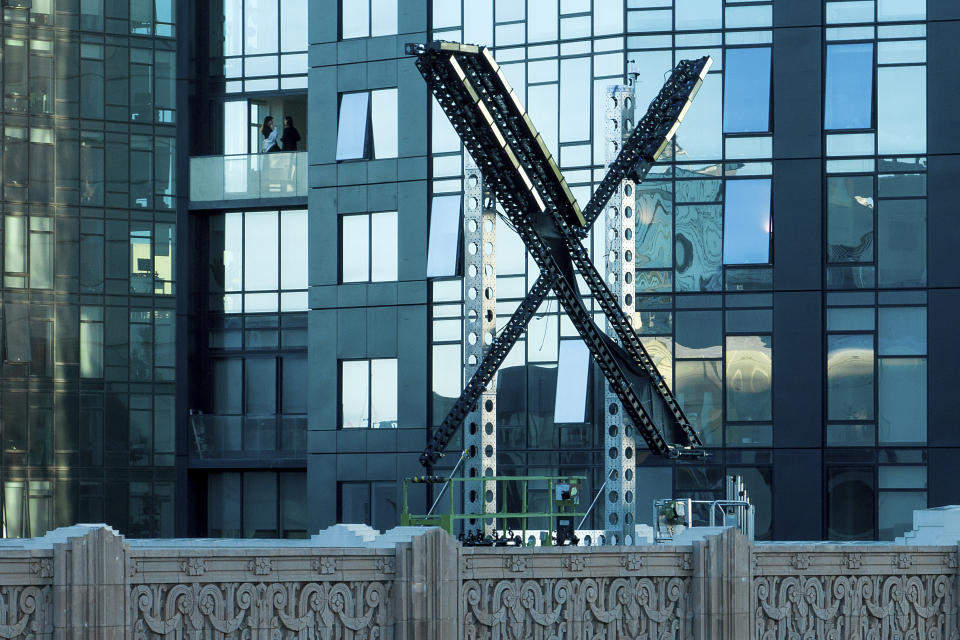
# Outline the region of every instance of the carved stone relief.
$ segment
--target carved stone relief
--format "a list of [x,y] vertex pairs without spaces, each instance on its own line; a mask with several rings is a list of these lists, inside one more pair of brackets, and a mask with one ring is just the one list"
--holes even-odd
[[954,640],[960,637],[957,626],[956,577],[950,575],[812,576],[771,576],[754,578],[756,600],[756,640],[777,640],[789,638],[862,639],[891,640],[902,638]]
[[501,640],[519,640],[525,638],[672,638],[690,637],[692,621],[689,603],[691,588],[691,578],[668,577],[646,578],[620,578],[483,579],[465,581],[461,587],[462,639],[467,640],[494,638]]
[[392,582],[294,583],[255,584],[247,582],[216,584],[138,585],[131,589],[134,638],[138,640],[161,638],[260,638],[272,640],[308,638],[322,640],[347,638],[370,640],[392,637],[392,616],[389,610],[392,594]]
[[35,637],[53,632],[51,587],[23,586],[0,586],[0,638],[6,639]]

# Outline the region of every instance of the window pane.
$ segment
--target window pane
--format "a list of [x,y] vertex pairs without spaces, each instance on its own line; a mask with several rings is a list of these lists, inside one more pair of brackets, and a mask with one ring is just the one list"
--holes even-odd
[[874,190],[872,177],[850,177],[829,178],[827,183],[828,199],[827,249],[829,262],[872,262],[874,254]]
[[553,423],[582,423],[585,419],[586,400],[588,380],[588,376],[590,369],[590,354],[582,340],[562,340],[560,344],[555,405]]
[[350,2],[340,2],[341,14],[342,38],[344,39],[369,36],[370,8],[369,0],[362,0]]
[[828,379],[828,419],[833,420],[871,420],[874,414],[874,360],[873,339],[872,335],[828,335],[827,375]]
[[927,351],[927,320],[926,307],[897,307],[895,308],[879,308],[879,317],[878,352],[881,356],[890,355],[925,355]]
[[767,48],[750,48],[742,49],[727,49],[724,73],[724,106],[723,127],[725,133],[765,132],[769,131],[771,50]]
[[676,135],[676,143],[679,148],[677,155],[682,156],[684,160],[719,159],[722,154],[722,91],[723,79],[721,74],[712,74],[704,82]]
[[[30,236],[30,287],[37,289],[49,289],[53,287],[53,234],[46,232],[37,232],[31,231]],[[31,218],[31,226],[35,225],[36,218]],[[49,218],[43,220],[49,223]]]
[[676,264],[676,289],[680,291],[719,291],[721,287],[722,235],[722,207],[718,205],[676,206],[675,260]]
[[224,218],[222,268],[224,273],[222,286],[225,291],[243,291],[243,213],[225,213]]
[[82,378],[103,378],[103,308],[84,306],[81,309],[80,342],[80,374]]
[[370,391],[371,416],[369,425],[373,428],[395,428],[397,424],[397,398],[398,384],[396,359],[378,359],[370,361],[370,372],[371,376]]
[[[587,140],[590,138],[590,99],[581,99],[577,100],[560,100],[559,136],[562,142]],[[587,57],[562,60],[560,64],[560,87],[561,95],[588,95],[591,75],[591,60]]]
[[307,506],[306,473],[302,472],[279,473],[279,492],[281,523],[281,538],[307,538]]
[[214,414],[240,414],[242,410],[242,389],[241,385],[242,367],[242,360],[234,358],[235,359],[217,359],[212,361],[212,388],[211,409]]
[[397,33],[397,0],[370,0],[371,28],[371,36],[393,35]]
[[772,419],[772,400],[771,391],[772,369],[772,336],[738,336],[726,338],[726,367],[727,421],[768,421]]
[[374,157],[378,159],[398,157],[398,119],[397,88],[371,91],[371,115],[373,138]]
[[342,282],[363,282],[368,281],[370,276],[369,265],[369,223],[370,217],[366,215],[341,216],[342,235],[341,252],[341,264]]
[[25,273],[27,269],[27,218],[22,216],[13,216],[7,215],[4,219],[4,272],[9,273]]
[[721,363],[717,361],[676,361],[675,366],[676,381],[675,386],[677,399],[696,430],[700,433],[704,444],[708,446],[722,444],[723,399],[722,394]]
[[878,202],[878,218],[878,286],[887,287],[924,286],[927,280],[926,273],[926,250],[927,238],[926,209],[924,200],[883,200]]
[[336,160],[360,159],[365,157],[366,151],[370,94],[366,92],[343,94],[341,98]]
[[278,212],[274,211],[245,212],[244,246],[245,250],[244,270],[246,291],[267,290],[276,290],[278,285]]
[[830,45],[827,49],[827,72],[825,102],[825,129],[859,129],[870,128],[872,123],[873,85],[873,43],[868,43]]
[[903,443],[926,443],[927,409],[927,358],[880,358],[879,363],[879,391],[878,395],[879,423],[879,440],[880,444]]
[[435,425],[440,423],[446,416],[455,401],[459,397],[461,390],[461,373],[462,369],[460,344],[433,344],[431,362],[433,391],[432,420]]
[[223,150],[225,155],[238,154],[248,153],[247,142],[243,133],[248,127],[247,100],[239,101],[224,101],[224,146]]
[[874,538],[875,487],[872,469],[828,469],[828,539],[840,541],[851,540],[870,540]]
[[675,13],[676,28],[680,30],[697,29],[720,29],[722,25],[722,0],[676,0]]
[[213,537],[239,537],[241,532],[241,511],[242,503],[241,474],[236,472],[226,472],[222,473],[213,473],[208,476],[207,491],[208,491],[207,510],[208,536]]
[[340,515],[339,522],[349,524],[370,524],[370,483],[361,482],[355,483],[346,482],[340,484],[339,509]]
[[245,0],[244,4],[245,16],[245,51],[246,55],[262,53],[272,53],[278,51],[278,17],[276,0]]
[[[430,228],[427,261],[427,277],[440,277],[456,275],[460,241],[461,201],[461,195],[433,196],[430,214]],[[474,247],[473,252],[479,251],[480,247]]]
[[341,428],[365,428],[369,426],[369,361],[341,361]]
[[302,414],[307,412],[307,379],[308,373],[306,357],[287,356],[283,358],[282,403],[282,413],[287,414]]
[[394,483],[379,482],[372,485],[373,491],[373,500],[372,527],[378,530],[384,531],[399,525],[398,516],[399,513],[396,484]]
[[676,357],[681,358],[718,358],[722,356],[722,338],[721,311],[685,311],[676,313],[675,323],[676,327]]
[[879,21],[891,21],[924,20],[926,17],[926,3],[913,0],[878,0],[877,12]]
[[308,217],[306,210],[281,211],[281,250],[280,254],[281,266],[281,289],[306,289],[308,285]]
[[396,281],[398,276],[398,219],[397,212],[383,212],[370,215],[371,233],[371,281]]
[[243,527],[244,537],[251,538],[274,538],[278,536],[277,473],[273,472],[244,472],[243,477]]
[[874,309],[872,308],[848,308],[828,309],[827,314],[827,327],[828,331],[872,331],[875,327],[875,320]]
[[276,360],[272,358],[250,358],[245,361],[245,382],[246,414],[271,415],[276,414]]
[[769,263],[770,230],[771,181],[767,179],[757,180],[731,180],[726,182],[726,197],[724,227],[724,264],[765,264]]
[[[644,182],[635,186],[636,199],[637,227],[635,265],[640,268],[671,268],[673,260],[673,196],[671,182]],[[498,239],[498,254],[500,248]],[[599,224],[603,217],[598,220]]]
[[878,95],[877,122],[878,150],[880,154],[926,153],[926,93],[926,66],[897,66],[878,68]]
[[927,494],[924,490],[914,492],[880,492],[878,499],[879,540],[890,541],[913,529],[913,510],[927,509]]
[[280,0],[281,32],[283,36],[281,44],[282,51],[306,51],[308,47],[308,11],[307,0]]
[[5,361],[10,362],[31,362],[31,348],[29,314],[30,305],[22,304],[14,304],[6,303],[3,309],[5,324]]

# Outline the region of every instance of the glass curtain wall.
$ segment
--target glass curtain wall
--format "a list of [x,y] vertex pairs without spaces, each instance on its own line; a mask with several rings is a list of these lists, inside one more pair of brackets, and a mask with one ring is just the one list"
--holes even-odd
[[3,7],[0,21],[2,106],[0,116],[4,145],[1,182],[3,210],[2,328],[4,335],[2,393],[2,534],[8,537],[38,536],[55,527],[82,522],[106,522],[132,537],[173,535],[176,211],[175,14],[172,0],[136,0],[103,3],[50,0]]
[[[759,506],[758,537],[770,535],[773,360],[771,214],[772,151],[771,80],[772,3],[723,0],[547,0],[433,1],[432,37],[491,46],[500,65],[523,102],[582,206],[605,174],[604,103],[607,87],[633,81],[640,116],[677,60],[710,54],[715,62],[673,144],[636,193],[638,224],[636,256],[637,331],[709,447],[718,449],[711,465],[672,468],[660,459],[642,455],[638,461],[638,485],[657,487],[657,496],[721,497],[724,471],[743,475]],[[555,424],[554,414],[560,341],[578,336],[552,296],[547,299],[500,370],[498,384],[498,474],[578,473],[589,476],[597,487],[603,471],[599,408],[589,404],[585,423]],[[459,390],[461,282],[433,279],[433,424],[439,424]],[[497,316],[501,328],[539,274],[518,237],[503,222],[497,226]],[[434,101],[431,112],[433,195],[462,192],[461,143]],[[599,218],[589,240],[594,264],[604,264],[605,222]],[[649,522],[649,502],[638,498],[637,522]],[[593,375],[591,396],[602,392],[598,375]]]
[[827,536],[836,539],[892,539],[911,527],[912,510],[926,507],[927,356],[926,83],[926,3],[896,0],[826,1],[824,110],[826,221],[826,350]]

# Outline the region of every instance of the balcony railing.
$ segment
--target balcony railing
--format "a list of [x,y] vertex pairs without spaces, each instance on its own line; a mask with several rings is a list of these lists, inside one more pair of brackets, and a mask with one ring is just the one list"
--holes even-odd
[[255,416],[194,414],[189,417],[190,425],[189,437],[191,458],[200,460],[229,458],[244,459],[274,459],[278,457],[301,457],[306,454],[307,416]]
[[190,197],[191,202],[207,202],[295,197],[307,197],[307,152],[277,152],[263,154],[191,157],[190,162],[191,180]]

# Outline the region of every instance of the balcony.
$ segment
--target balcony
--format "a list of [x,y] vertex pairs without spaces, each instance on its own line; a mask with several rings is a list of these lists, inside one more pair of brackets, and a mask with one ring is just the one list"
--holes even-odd
[[229,459],[233,460],[278,462],[284,460],[303,460],[306,454],[307,416],[271,415],[265,416],[215,415],[191,414],[189,418],[190,457],[193,463]]
[[242,202],[249,205],[251,201],[274,201],[281,200],[286,203],[290,198],[305,201],[307,194],[307,151],[298,152],[240,155],[191,157],[190,162],[190,202],[192,208],[221,208],[225,203]]

